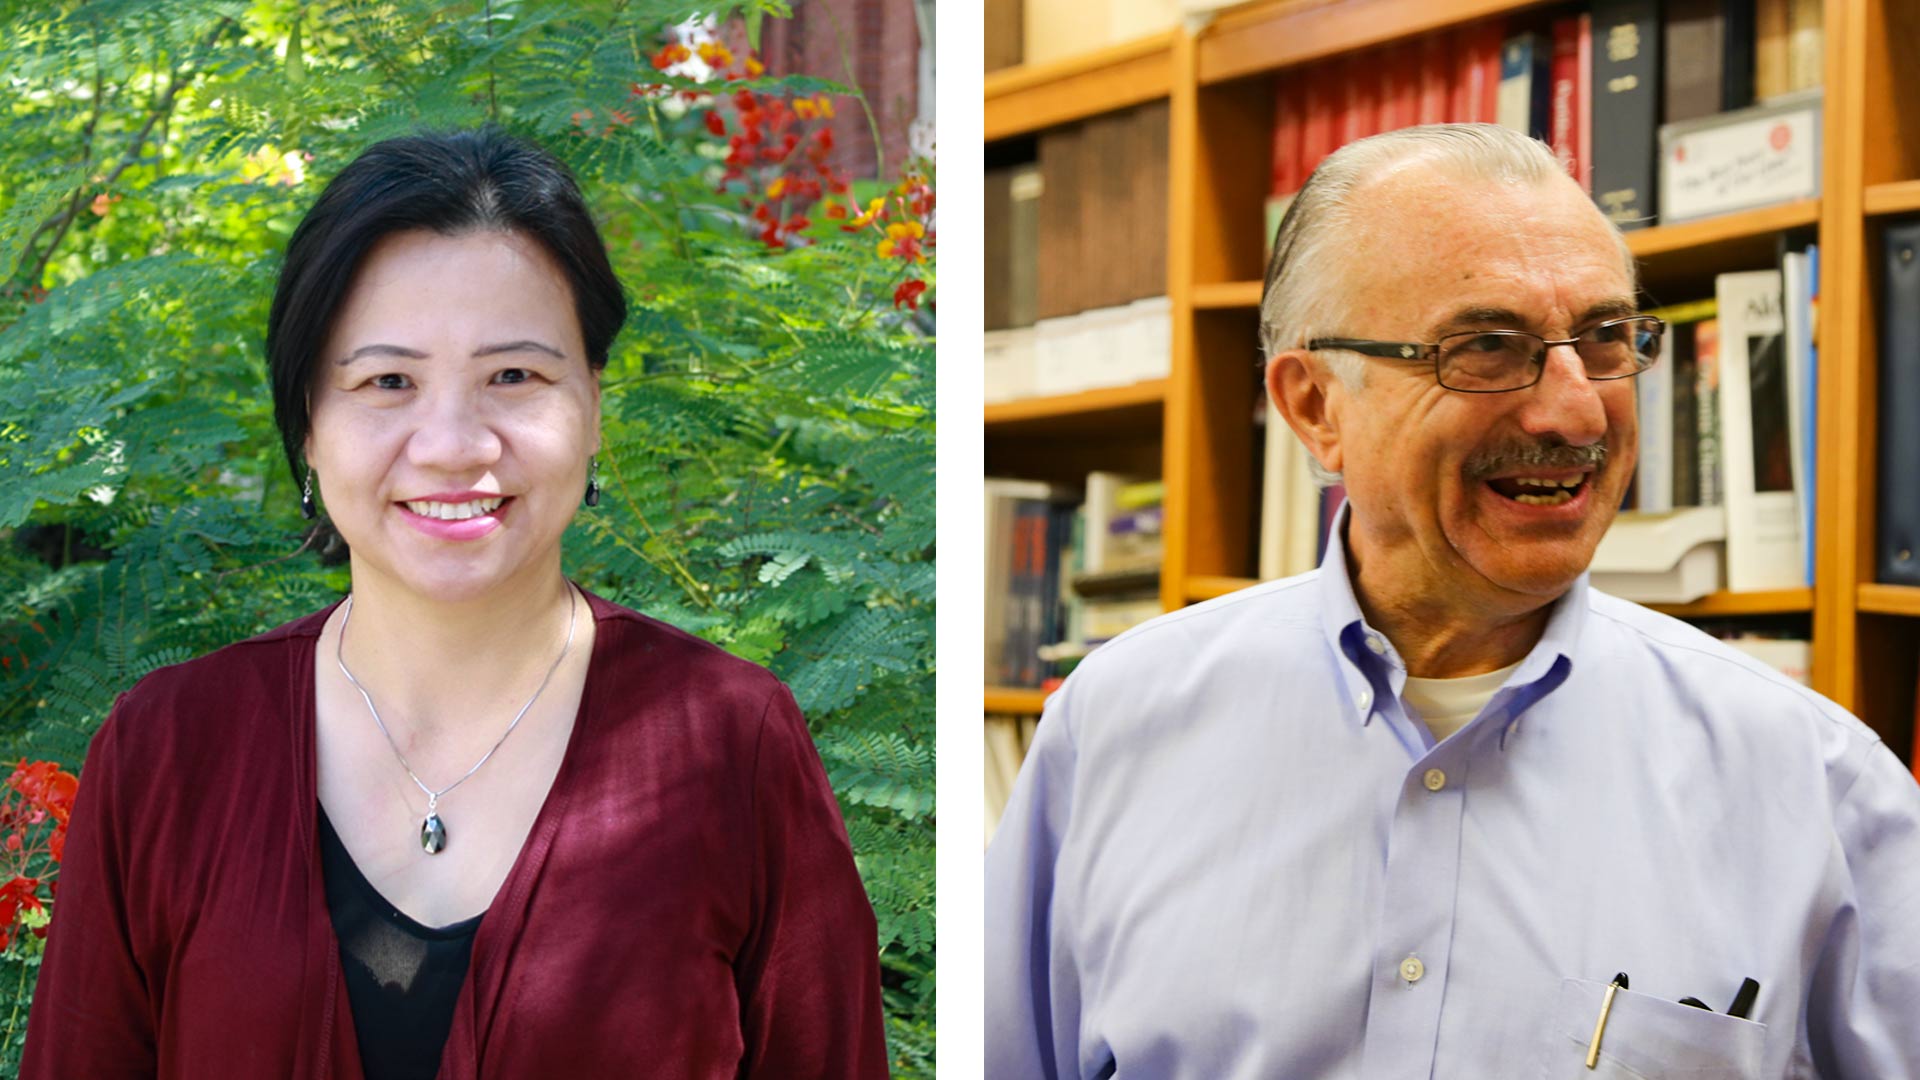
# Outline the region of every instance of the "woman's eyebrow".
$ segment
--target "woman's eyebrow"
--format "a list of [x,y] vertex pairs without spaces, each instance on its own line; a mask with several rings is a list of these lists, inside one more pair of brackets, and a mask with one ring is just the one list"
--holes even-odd
[[[486,345],[477,349],[471,354],[474,359],[504,353],[529,350],[545,353],[557,359],[566,359],[564,352],[538,341],[524,339],[515,341]],[[425,359],[429,354],[402,346],[382,343],[360,346],[337,363],[344,366],[366,356],[393,356],[411,359]]]

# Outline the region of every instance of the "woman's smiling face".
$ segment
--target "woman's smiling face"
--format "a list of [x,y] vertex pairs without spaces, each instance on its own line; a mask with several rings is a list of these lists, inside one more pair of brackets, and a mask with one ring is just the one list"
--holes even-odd
[[424,597],[458,604],[558,567],[560,539],[582,498],[591,457],[599,448],[599,384],[589,365],[568,281],[539,243],[519,234],[477,230],[448,237],[425,229],[387,234],[365,256],[313,369],[306,455],[328,514],[351,548],[356,581],[369,574]]

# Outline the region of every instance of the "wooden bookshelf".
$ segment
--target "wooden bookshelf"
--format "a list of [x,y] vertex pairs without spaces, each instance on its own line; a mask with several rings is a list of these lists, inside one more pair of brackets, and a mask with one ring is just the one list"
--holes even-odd
[[1087,428],[1107,429],[1158,425],[1166,395],[1167,379],[1157,379],[1114,387],[1102,388],[1065,395],[1031,398],[987,405],[984,410],[987,436],[1014,436],[1031,433],[1061,433]]
[[1857,604],[1860,611],[1865,613],[1907,616],[1920,616],[1920,587],[1893,585],[1874,583],[1864,583],[1859,586]]
[[1863,201],[1863,210],[1866,215],[1894,215],[1920,211],[1920,179],[1872,185],[1865,190]]
[[1168,97],[1172,79],[1171,55],[1176,33],[1170,32],[1099,50],[1081,57],[1035,65],[1023,65],[990,74],[985,79],[984,135],[988,142],[1026,134],[1103,113]]
[[1262,296],[1264,282],[1258,281],[1194,284],[1190,293],[1192,307],[1197,310],[1257,310]]
[[985,713],[999,715],[1037,715],[1042,713],[1048,692],[1041,689],[996,687],[988,686],[985,691]]
[[1811,613],[1815,594],[1811,587],[1780,590],[1748,592],[1719,591],[1685,604],[1650,603],[1643,606],[1674,616],[1688,618],[1699,617],[1738,616]]
[[[1103,452],[1156,453],[1166,488],[1162,601],[1169,610],[1254,584],[1258,505],[1255,415],[1260,390],[1246,369],[1258,361],[1257,322],[1266,241],[1262,226],[1276,75],[1286,69],[1495,16],[1539,10],[1535,0],[1259,0],[1226,10],[1125,58],[1111,49],[1076,63],[991,76],[987,82],[988,139],[1000,140],[1163,94],[1170,104],[1168,293],[1173,304],[1173,367],[1158,395],[1158,423],[1141,423],[1149,401],[1112,409],[1062,402],[1039,406],[1031,425],[1056,408],[1079,445],[1090,431],[1110,437]],[[1774,266],[1783,235],[1820,243],[1816,578],[1811,588],[1710,596],[1692,604],[1658,608],[1686,618],[1805,615],[1812,626],[1812,685],[1881,730],[1893,745],[1911,746],[1915,671],[1920,655],[1920,590],[1873,583],[1877,437],[1878,218],[1920,211],[1920,3],[1909,0],[1825,0],[1821,197],[1698,221],[1634,230],[1627,237],[1652,303],[1673,303],[1710,295],[1715,274]],[[1038,430],[998,405],[988,411],[987,458],[1041,465],[1046,459],[1029,450]],[[1142,73],[1135,86],[1118,89],[1108,76],[1134,63]]]
[[1259,579],[1248,577],[1196,575],[1186,578],[1183,591],[1185,599],[1190,602],[1203,601],[1232,593],[1259,584]]

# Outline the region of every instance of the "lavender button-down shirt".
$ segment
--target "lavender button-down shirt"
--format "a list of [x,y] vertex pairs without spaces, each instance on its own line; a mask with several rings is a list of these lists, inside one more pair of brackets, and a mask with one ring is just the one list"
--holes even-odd
[[[1554,607],[1542,639],[1469,726],[1439,745],[1399,701],[1407,670],[1390,642],[1363,622],[1337,541],[1320,569],[1160,617],[1096,651],[1052,698],[987,859],[986,1039],[989,1080],[1115,1077],[1125,1080],[1488,1077],[1920,1077],[1920,787],[1875,733],[1842,709],[1683,623],[1589,589],[1583,576]],[[1619,971],[1631,978],[1612,1003],[1596,1070],[1583,1067],[1607,983]],[[1725,1015],[1744,978],[1761,984],[1751,1020]]]

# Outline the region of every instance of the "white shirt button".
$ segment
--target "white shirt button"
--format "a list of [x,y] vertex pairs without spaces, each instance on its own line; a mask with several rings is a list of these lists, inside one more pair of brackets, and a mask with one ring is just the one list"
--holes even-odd
[[1424,965],[1418,957],[1408,956],[1400,965],[1399,972],[1402,978],[1409,984],[1417,983],[1424,974]]
[[1374,653],[1378,655],[1383,655],[1386,649],[1385,643],[1377,634],[1368,634],[1365,639],[1367,647]]
[[1357,699],[1357,704],[1364,714],[1370,714],[1373,697],[1372,692],[1367,689],[1362,689],[1359,693]]
[[1426,771],[1423,778],[1424,785],[1429,791],[1437,792],[1443,789],[1448,781],[1444,772],[1436,767]]

